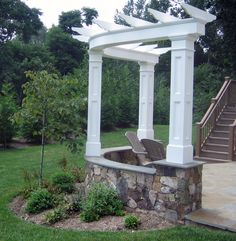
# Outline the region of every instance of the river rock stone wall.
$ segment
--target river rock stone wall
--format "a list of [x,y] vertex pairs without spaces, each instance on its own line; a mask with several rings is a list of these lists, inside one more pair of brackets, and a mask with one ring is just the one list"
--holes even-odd
[[127,207],[134,209],[138,208],[143,209],[154,210],[164,217],[168,220],[174,222],[183,219],[186,214],[197,209],[201,208],[202,182],[202,165],[195,166],[187,168],[174,167],[156,164],[151,167],[156,169],[155,174],[150,174],[139,172],[102,166],[87,161],[87,174],[85,184],[87,188],[94,182],[103,182],[114,188],[118,191],[120,197]]

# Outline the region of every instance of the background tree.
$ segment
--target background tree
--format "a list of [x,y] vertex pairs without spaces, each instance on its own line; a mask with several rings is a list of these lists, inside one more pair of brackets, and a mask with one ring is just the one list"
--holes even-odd
[[16,101],[14,97],[14,92],[12,92],[12,87],[8,84],[4,84],[0,93],[0,144],[3,144],[4,150],[7,146],[7,145],[11,140],[15,133],[15,129],[13,124],[11,120],[17,108],[16,105]]
[[67,33],[63,32],[62,28],[56,27],[52,27],[48,32],[46,39],[46,45],[48,49],[54,58],[55,62],[54,61],[54,65],[59,72],[63,75],[65,75],[69,73],[72,73],[74,68],[78,67],[79,65],[82,61],[84,57],[85,51],[85,44],[80,42],[75,39],[73,39],[73,37]]
[[42,13],[38,9],[30,8],[24,3],[19,0],[1,0],[0,3],[0,42],[4,43],[8,40],[10,40],[15,36],[17,36],[25,42],[29,42],[31,35],[36,34],[38,30],[42,28],[43,25],[39,18]]
[[21,41],[17,40],[13,40],[4,44],[4,46],[0,47],[1,51],[0,66],[0,88],[3,83],[9,83],[13,86],[17,96],[18,103],[20,104],[23,98],[23,93],[22,86],[27,80],[26,75],[25,77],[25,72],[30,70],[35,71],[47,70],[51,71],[55,68],[53,67],[54,59],[44,44],[26,44]]
[[85,7],[81,9],[83,10],[75,10],[66,12],[62,12],[62,13],[59,17],[59,24],[58,26],[63,29],[64,32],[71,34],[75,34],[75,33],[72,29],[72,27],[82,27],[83,22],[84,23],[87,25],[91,25],[93,19],[98,17],[98,12],[93,8],[89,8]]
[[76,147],[80,144],[79,140],[82,136],[82,131],[81,126],[85,119],[79,114],[85,107],[85,102],[80,95],[80,86],[77,80],[66,78],[60,78],[55,74],[50,74],[45,71],[39,72],[27,72],[27,76],[32,80],[23,85],[25,97],[21,109],[15,116],[15,121],[19,124],[29,120],[25,118],[30,117],[30,121],[36,123],[40,126],[39,133],[34,134],[40,134],[41,138],[41,158],[40,167],[39,184],[42,184],[44,157],[44,149],[46,140],[52,140],[62,142],[66,142],[71,150],[76,150]]

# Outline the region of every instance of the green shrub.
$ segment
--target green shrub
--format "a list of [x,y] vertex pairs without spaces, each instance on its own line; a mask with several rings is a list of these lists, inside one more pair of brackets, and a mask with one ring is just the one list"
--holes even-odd
[[57,207],[59,208],[56,208],[48,213],[45,218],[46,223],[53,224],[59,221],[67,218],[68,216],[66,209],[62,207]]
[[91,186],[87,199],[83,202],[82,207],[81,219],[84,221],[89,222],[97,220],[101,217],[107,215],[123,215],[123,205],[121,201],[119,200],[117,192],[112,188],[109,187],[104,184],[100,183],[98,183]]
[[129,215],[125,217],[124,222],[126,228],[131,229],[137,229],[138,225],[140,225],[140,221],[138,217],[134,215]]
[[52,194],[46,189],[39,189],[31,193],[30,197],[27,202],[26,211],[33,214],[36,213],[38,213],[49,208],[52,208],[54,205],[54,198]]
[[72,174],[65,172],[57,172],[59,173],[55,173],[52,177],[52,184],[56,189],[59,192],[64,192],[69,193],[73,192],[74,188],[74,176]]

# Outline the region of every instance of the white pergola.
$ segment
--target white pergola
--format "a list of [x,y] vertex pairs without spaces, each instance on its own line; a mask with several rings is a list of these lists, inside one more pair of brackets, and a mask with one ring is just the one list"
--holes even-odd
[[[89,42],[89,83],[88,106],[88,121],[86,151],[86,156],[97,157],[101,156],[100,128],[101,110],[102,60],[103,56],[133,61],[137,61],[140,66],[139,119],[138,129],[137,133],[139,138],[154,138],[153,121],[154,70],[155,64],[159,63],[159,56],[164,53],[171,50],[171,85],[170,108],[169,139],[169,143],[167,147],[167,153],[166,162],[183,165],[187,163],[193,162],[192,129],[193,78],[194,54],[194,43],[200,36],[205,34],[205,24],[217,18],[213,15],[184,3],[179,3],[192,18],[184,19],[180,19],[152,9],[147,9],[159,22],[153,23],[122,14],[119,15],[131,26],[129,27],[99,20],[94,20],[94,24],[100,27],[95,29],[93,24],[91,28],[72,28],[81,35],[73,37],[80,41]],[[148,43],[160,40],[167,40],[171,40],[171,48],[157,48],[157,45],[148,45]]]

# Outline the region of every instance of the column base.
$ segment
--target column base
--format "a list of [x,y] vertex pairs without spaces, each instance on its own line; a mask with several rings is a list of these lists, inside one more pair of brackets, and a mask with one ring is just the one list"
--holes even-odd
[[100,156],[101,154],[101,143],[99,142],[87,142],[86,145],[86,154],[84,155],[89,156]]
[[193,161],[193,146],[191,145],[185,146],[171,145],[170,143],[167,147],[167,156],[166,161],[172,163],[181,164],[185,164],[191,162],[192,159]]
[[137,135],[140,140],[145,138],[146,139],[154,139],[154,130],[152,129],[138,129],[137,134]]

